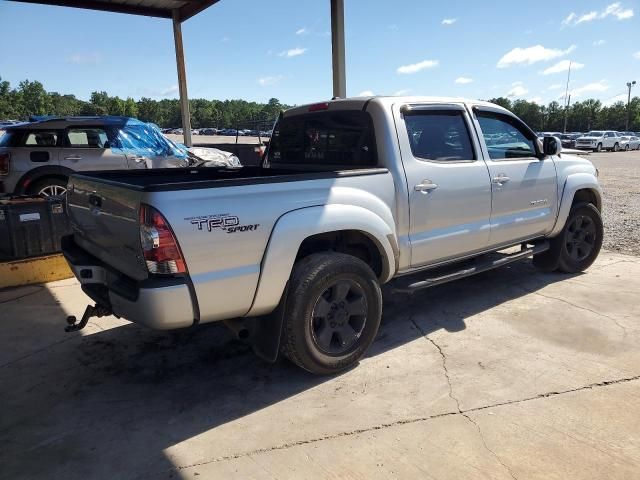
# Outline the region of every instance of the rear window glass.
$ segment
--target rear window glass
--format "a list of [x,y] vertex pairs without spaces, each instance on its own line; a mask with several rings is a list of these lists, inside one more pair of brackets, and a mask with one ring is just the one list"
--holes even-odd
[[0,147],[6,147],[13,146],[13,140],[17,134],[13,131],[0,131]]
[[466,124],[461,111],[453,110],[444,110],[442,111],[418,111],[405,114],[405,122],[409,137],[412,152],[414,156],[421,159],[437,161],[450,161],[475,160],[475,156]]
[[68,130],[67,134],[68,144],[70,147],[89,148],[106,148],[108,140],[106,132],[102,129],[98,128],[74,128]]
[[375,166],[377,161],[372,123],[368,113],[360,111],[329,111],[280,119],[274,129],[269,148],[268,162],[272,164],[283,164],[300,166],[355,167]]
[[46,131],[33,131],[28,133],[24,141],[24,146],[34,146],[51,147],[56,146],[58,136],[57,132],[53,131]]

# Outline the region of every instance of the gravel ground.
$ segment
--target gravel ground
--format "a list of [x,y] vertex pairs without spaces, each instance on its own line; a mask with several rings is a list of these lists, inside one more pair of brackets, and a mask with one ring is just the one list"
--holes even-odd
[[604,192],[603,205],[603,215],[605,230],[604,248],[618,252],[640,256],[640,150],[631,152],[605,153],[594,153],[587,156],[599,170],[599,179]]

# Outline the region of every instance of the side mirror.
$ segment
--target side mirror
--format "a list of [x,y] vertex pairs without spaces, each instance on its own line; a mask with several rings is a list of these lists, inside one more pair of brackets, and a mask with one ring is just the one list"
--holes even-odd
[[549,136],[545,136],[543,140],[543,154],[546,156],[551,156],[558,155],[562,150],[562,145],[560,139],[557,137]]

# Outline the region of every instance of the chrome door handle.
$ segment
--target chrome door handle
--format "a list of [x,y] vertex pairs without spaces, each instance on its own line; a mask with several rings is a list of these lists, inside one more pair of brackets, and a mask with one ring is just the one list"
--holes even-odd
[[424,194],[426,194],[429,192],[438,188],[438,185],[434,183],[429,180],[423,180],[423,182],[414,186],[414,190],[420,192]]
[[509,181],[510,179],[509,177],[504,174],[499,174],[499,175],[493,178],[492,181],[494,184],[501,185]]
[[82,156],[76,155],[73,155],[69,156],[63,158],[66,160],[68,160],[77,161],[82,159]]

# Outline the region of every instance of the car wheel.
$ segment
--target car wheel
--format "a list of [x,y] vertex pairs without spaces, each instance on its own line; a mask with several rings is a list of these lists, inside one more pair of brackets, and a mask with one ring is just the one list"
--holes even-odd
[[614,145],[612,150],[615,152],[618,152],[619,150],[619,144],[616,142]]
[[312,373],[325,375],[340,372],[355,364],[364,354],[375,338],[380,324],[382,312],[382,299],[380,287],[374,273],[368,265],[354,256],[337,253],[318,253],[304,258],[295,264],[291,275],[285,308],[281,352],[295,364]]
[[625,151],[629,151],[629,144],[626,144],[625,147]]
[[600,143],[598,143],[596,148],[595,151],[597,152],[601,152],[602,150],[602,144]]
[[600,213],[594,205],[582,203],[574,206],[571,210],[562,233],[558,236],[561,241],[560,255],[558,269],[563,272],[572,273],[584,271],[595,261],[601,248],[603,239],[603,225]]
[[67,179],[59,177],[48,177],[37,181],[30,185],[27,191],[28,194],[33,195],[41,195],[47,197],[61,197],[65,195],[67,191]]

